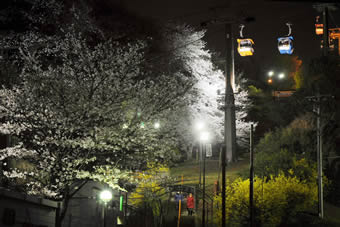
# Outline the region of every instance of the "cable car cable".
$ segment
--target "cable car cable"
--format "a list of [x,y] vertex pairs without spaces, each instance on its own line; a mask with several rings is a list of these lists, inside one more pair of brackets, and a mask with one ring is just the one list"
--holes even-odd
[[336,28],[338,28],[338,26],[331,12],[329,12],[329,15],[332,21],[335,25]]

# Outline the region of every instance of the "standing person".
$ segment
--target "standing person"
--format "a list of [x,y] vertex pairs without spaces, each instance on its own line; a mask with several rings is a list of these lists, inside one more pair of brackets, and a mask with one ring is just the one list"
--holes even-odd
[[182,194],[180,192],[176,192],[175,197],[176,207],[176,211],[177,211],[176,215],[178,215],[179,207],[179,201],[181,201],[181,206],[182,208],[184,198]]
[[194,198],[192,194],[191,192],[187,198],[187,205],[188,215],[191,216],[192,216],[194,207]]

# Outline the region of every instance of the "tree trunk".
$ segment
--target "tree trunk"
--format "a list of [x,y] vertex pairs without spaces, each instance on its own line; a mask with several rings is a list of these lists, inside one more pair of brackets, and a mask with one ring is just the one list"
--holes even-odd
[[66,215],[68,208],[69,203],[73,196],[89,181],[85,180],[78,185],[79,184],[74,185],[75,190],[71,193],[68,187],[67,190],[66,188],[64,195],[64,200],[62,200],[59,204],[56,212],[55,227],[62,227],[62,223]]
[[191,145],[187,146],[187,160],[191,160],[192,158],[193,144],[189,144]]
[[70,199],[69,195],[68,197],[67,195],[64,200],[60,203],[62,204],[61,207],[58,207],[58,212],[56,212],[56,222],[55,227],[62,227],[62,224],[63,220],[65,217],[67,210]]

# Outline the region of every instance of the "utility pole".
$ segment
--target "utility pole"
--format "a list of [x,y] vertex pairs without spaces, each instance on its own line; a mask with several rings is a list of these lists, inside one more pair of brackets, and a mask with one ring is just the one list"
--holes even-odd
[[250,186],[249,203],[250,223],[250,227],[254,227],[255,226],[254,219],[254,206],[253,202],[254,188],[253,181],[254,183],[254,170],[253,161],[254,157],[253,152],[253,124],[251,124],[250,133]]
[[322,138],[323,130],[322,115],[321,106],[322,102],[326,101],[331,98],[335,98],[331,95],[320,95],[319,91],[317,91],[317,95],[315,96],[306,97],[308,100],[314,103],[314,111],[316,114],[317,120],[316,124],[317,128],[317,163],[318,179],[317,177],[318,183],[318,214],[320,218],[324,218],[324,213],[323,192],[323,145]]
[[233,89],[234,83],[234,41],[232,29],[232,23],[226,23],[225,26],[226,48],[226,67],[225,72],[226,70],[225,100],[225,122],[224,126],[225,134],[225,138],[226,156],[228,163],[237,161],[236,150],[236,134],[235,117],[234,94]]
[[323,198],[323,183],[322,179],[323,175],[323,166],[322,143],[322,132],[321,115],[321,109],[320,111],[321,105],[320,101],[320,96],[318,93],[317,98],[317,108],[316,112],[317,116],[317,157],[318,177],[318,213],[320,218],[324,218]]
[[225,205],[226,201],[226,161],[232,162],[237,160],[236,153],[236,136],[235,117],[234,98],[234,94],[232,86],[234,78],[234,49],[233,42],[232,23],[226,23],[225,26],[226,50],[226,67],[225,71],[226,75],[225,96],[225,121],[224,125],[225,135],[225,150],[222,150],[222,194],[221,192],[222,200],[222,227],[225,227],[226,221]]
[[323,7],[322,11],[323,19],[323,26],[324,30],[323,35],[323,56],[327,56],[328,55],[329,47],[329,38],[328,21],[328,8],[327,4],[324,4]]
[[225,227],[226,221],[226,214],[225,210],[226,204],[226,153],[224,149],[222,147],[222,153],[221,157],[222,161],[221,160],[222,170],[222,188],[221,192],[222,202],[222,227]]
[[237,161],[236,148],[236,132],[235,115],[234,96],[233,87],[235,83],[234,80],[234,42],[232,30],[232,25],[236,21],[229,19],[223,19],[225,20],[213,21],[208,21],[201,24],[207,25],[212,23],[217,24],[221,24],[225,25],[226,50],[225,79],[225,111],[224,134],[224,141],[225,149],[222,149],[221,161],[222,169],[222,188],[221,192],[222,200],[222,227],[225,227],[226,216],[225,211],[225,205],[226,197],[225,193],[226,181],[226,166],[227,162],[233,162]]

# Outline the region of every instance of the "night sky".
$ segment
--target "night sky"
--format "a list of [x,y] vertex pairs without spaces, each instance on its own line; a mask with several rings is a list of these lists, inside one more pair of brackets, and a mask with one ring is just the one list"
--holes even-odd
[[[255,54],[251,57],[240,57],[235,51],[235,63],[245,64],[264,69],[270,68],[275,58],[280,55],[277,48],[277,38],[288,34],[287,22],[292,23],[292,34],[294,38],[294,45],[295,49],[293,55],[298,56],[301,60],[306,61],[313,57],[321,56],[320,45],[320,39],[323,37],[315,35],[315,19],[316,15],[323,16],[314,8],[312,3],[301,3],[273,2],[269,0],[233,0],[231,9],[226,8],[228,1],[224,0],[174,0],[168,1],[150,0],[146,1],[134,0],[110,0],[119,3],[129,11],[140,16],[157,21],[166,21],[171,20],[182,21],[193,25],[198,26],[205,21],[217,18],[230,18],[231,15],[240,20],[247,17],[255,17],[255,22],[246,23],[243,32],[244,38],[252,38],[255,43]],[[224,25],[212,25],[206,28],[208,29],[205,39],[210,50],[221,53],[223,58],[225,50],[224,37]],[[330,12],[329,26],[334,27],[340,24],[340,15],[339,10]],[[235,39],[239,34],[239,23],[235,23],[234,29]]]

